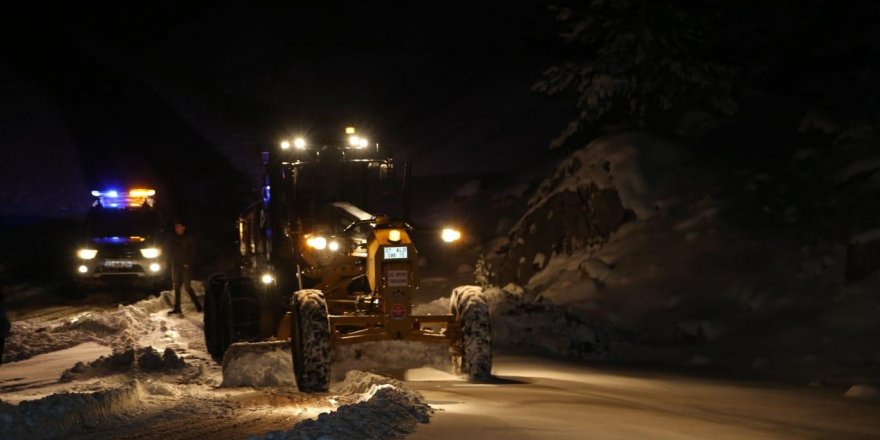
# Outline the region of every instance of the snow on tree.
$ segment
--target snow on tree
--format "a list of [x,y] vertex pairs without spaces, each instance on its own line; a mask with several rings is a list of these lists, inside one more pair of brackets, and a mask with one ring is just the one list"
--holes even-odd
[[496,274],[492,265],[489,263],[484,254],[481,254],[478,259],[475,265],[474,276],[475,274],[475,281],[481,288],[486,289],[495,285],[496,283]]
[[558,147],[584,127],[605,123],[635,122],[644,126],[652,114],[679,109],[686,105],[702,105],[728,113],[736,111],[736,105],[729,95],[731,69],[713,61],[705,49],[706,34],[712,30],[708,16],[686,2],[654,2],[647,0],[594,0],[585,4],[574,2],[577,6],[550,6],[565,27],[561,36],[566,44],[574,46],[567,61],[544,70],[544,78],[532,86],[534,90],[552,95],[571,92],[577,96],[578,115],[550,145],[550,149]]

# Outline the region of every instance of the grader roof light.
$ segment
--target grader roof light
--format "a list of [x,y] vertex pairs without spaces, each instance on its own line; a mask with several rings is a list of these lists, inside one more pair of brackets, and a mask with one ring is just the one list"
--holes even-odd
[[455,229],[451,228],[444,228],[441,233],[441,237],[444,242],[451,243],[457,241],[461,239],[461,232]]

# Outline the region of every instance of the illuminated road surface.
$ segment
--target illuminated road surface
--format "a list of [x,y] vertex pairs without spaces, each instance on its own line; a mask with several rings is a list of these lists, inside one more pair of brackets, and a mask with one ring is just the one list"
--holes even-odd
[[845,398],[840,390],[721,380],[668,375],[603,370],[535,357],[497,356],[493,372],[498,380],[494,383],[476,384],[459,381],[437,370],[421,369],[407,371],[408,385],[420,391],[434,408],[438,409],[428,425],[422,425],[408,438],[429,440],[502,439],[839,439],[880,438],[880,402],[867,402]]

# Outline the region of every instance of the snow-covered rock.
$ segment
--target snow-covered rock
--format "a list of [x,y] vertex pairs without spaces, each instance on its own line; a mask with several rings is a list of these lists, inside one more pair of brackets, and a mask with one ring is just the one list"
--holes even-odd
[[799,124],[798,129],[799,133],[807,133],[814,131],[828,135],[834,134],[840,131],[841,127],[840,123],[836,121],[825,112],[819,109],[812,109],[804,115]]
[[641,133],[628,133],[599,138],[564,160],[552,174],[543,180],[528,202],[527,210],[511,229],[507,254],[499,268],[501,279],[523,283],[543,266],[533,263],[536,255],[568,254],[591,245],[604,242],[625,223],[635,218],[647,219],[669,206],[683,154],[676,146]]
[[848,389],[844,395],[845,397],[863,400],[880,400],[880,391],[877,387],[863,384],[857,384],[852,386]]

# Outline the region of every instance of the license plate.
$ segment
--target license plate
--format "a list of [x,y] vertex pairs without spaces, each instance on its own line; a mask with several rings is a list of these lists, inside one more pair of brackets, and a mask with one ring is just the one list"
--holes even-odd
[[399,247],[384,247],[384,259],[388,260],[395,259],[407,259],[408,254],[406,245]]
[[132,262],[128,260],[107,260],[104,262],[104,266],[110,268],[132,268]]

